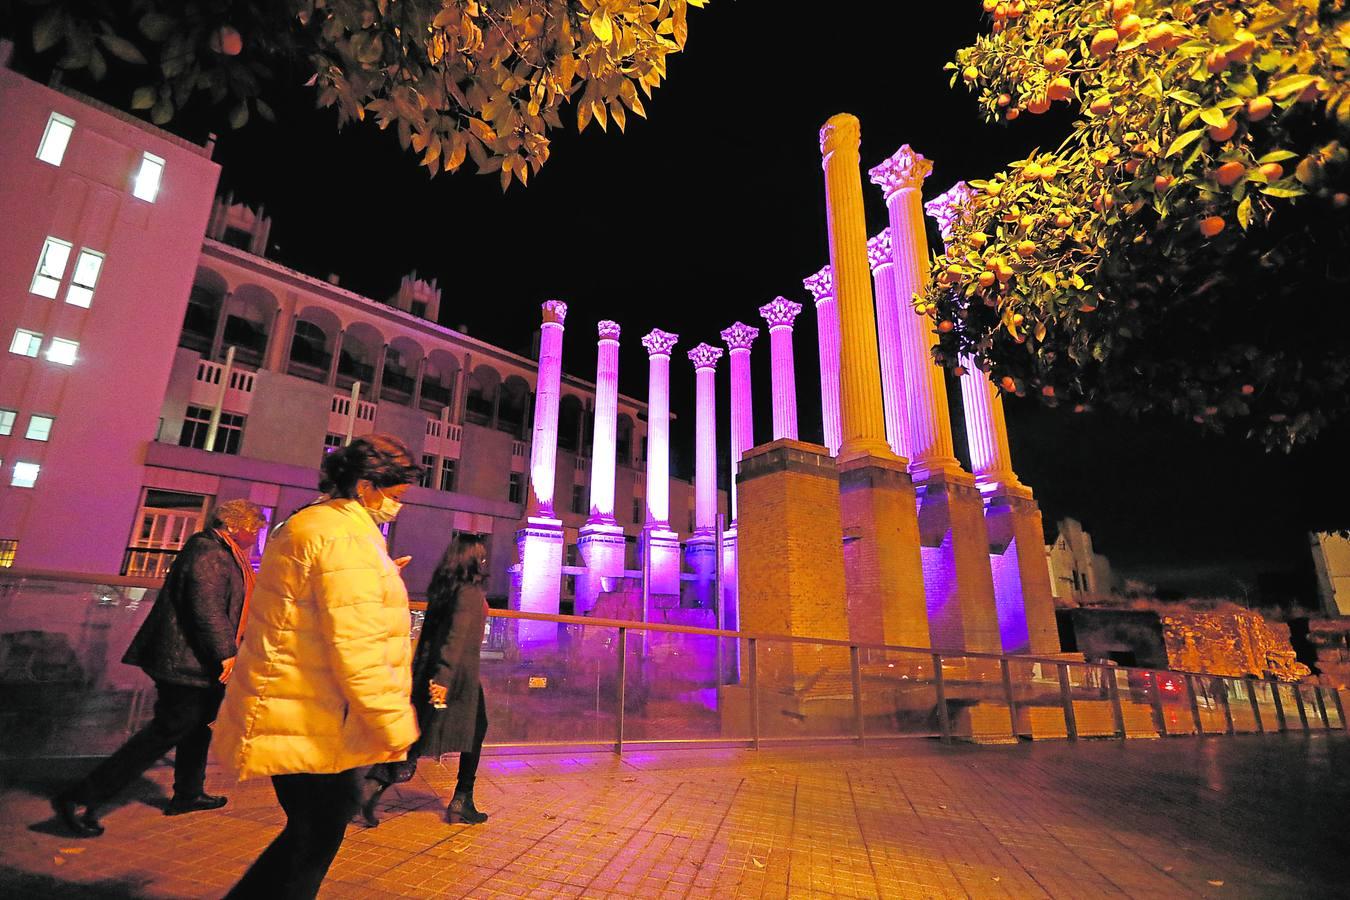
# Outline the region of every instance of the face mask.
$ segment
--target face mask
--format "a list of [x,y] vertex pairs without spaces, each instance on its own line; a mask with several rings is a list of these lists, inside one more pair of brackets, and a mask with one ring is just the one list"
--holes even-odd
[[402,503],[390,497],[381,490],[381,501],[379,506],[375,508],[366,507],[368,512],[377,525],[393,521],[398,515],[402,507]]

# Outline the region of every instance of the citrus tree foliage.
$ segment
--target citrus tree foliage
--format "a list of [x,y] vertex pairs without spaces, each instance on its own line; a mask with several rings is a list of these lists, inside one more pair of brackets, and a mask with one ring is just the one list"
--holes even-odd
[[945,252],[936,256],[927,292],[915,297],[915,311],[936,320],[936,362],[954,369],[972,360],[1002,389],[1084,409],[1101,402],[1125,411],[1166,410],[1214,429],[1238,429],[1272,447],[1291,448],[1350,407],[1350,221],[1345,140],[1350,133],[1350,19],[1341,0],[1205,0],[1198,2],[1018,0],[984,3],[993,32],[958,52],[952,76],[976,92],[987,119],[1007,121],[1044,112],[1057,102],[1072,104],[1078,113],[1072,133],[1055,152],[1036,152],[989,179],[970,183],[977,192],[954,224]]
[[199,94],[229,105],[230,124],[241,127],[253,112],[269,119],[273,114],[262,95],[265,82],[281,68],[308,72],[321,105],[337,107],[341,123],[372,118],[381,128],[394,127],[404,148],[411,147],[430,171],[456,171],[470,158],[480,173],[499,172],[503,189],[515,179],[523,183],[549,158],[548,130],[562,126],[562,104],[571,100],[579,130],[594,121],[604,130],[611,120],[623,131],[629,113],[646,116],[643,101],[666,75],[667,57],[686,46],[688,7],[704,7],[706,0],[289,0],[162,2],[158,0],[37,0],[45,9],[32,27],[35,51],[60,50],[59,66],[103,78],[110,58],[145,68],[146,83],[134,92],[130,105],[162,125]]

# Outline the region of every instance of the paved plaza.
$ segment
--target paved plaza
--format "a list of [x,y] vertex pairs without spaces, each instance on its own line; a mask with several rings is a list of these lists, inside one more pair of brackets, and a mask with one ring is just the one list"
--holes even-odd
[[[352,827],[320,897],[857,897],[1345,897],[1350,869],[1346,810],[1350,808],[1350,735],[1324,734],[980,747],[913,741],[881,746],[816,746],[787,749],[636,750],[625,754],[491,756],[485,759],[476,796],[493,818],[483,826],[447,826],[438,818],[453,786],[453,767],[424,762],[416,779],[389,792],[380,828]],[[213,769],[207,788],[231,795],[225,810],[178,817],[162,816],[171,772],[158,766],[105,818],[106,836],[84,841],[69,838],[54,825],[44,796],[71,772],[49,765],[7,767],[0,788],[0,897],[219,897],[275,834],[282,819],[267,781],[227,787]]]

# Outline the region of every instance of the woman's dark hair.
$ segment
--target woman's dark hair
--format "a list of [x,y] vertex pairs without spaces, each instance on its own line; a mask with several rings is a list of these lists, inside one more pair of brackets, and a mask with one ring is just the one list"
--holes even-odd
[[354,439],[346,446],[335,450],[324,459],[321,469],[320,491],[335,497],[355,498],[357,481],[367,480],[378,489],[417,482],[422,470],[414,461],[406,445],[398,438],[385,434],[368,434]]
[[486,546],[481,537],[473,534],[464,533],[456,536],[449,545],[433,576],[433,582],[439,579],[460,583],[482,584],[486,579],[488,574]]

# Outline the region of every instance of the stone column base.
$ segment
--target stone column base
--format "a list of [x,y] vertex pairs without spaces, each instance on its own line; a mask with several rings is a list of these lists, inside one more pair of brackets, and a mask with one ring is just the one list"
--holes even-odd
[[914,487],[903,461],[868,455],[839,461],[842,533],[844,537],[844,563],[850,640],[861,643],[882,643],[913,647],[929,647],[929,628]]
[[603,579],[621,578],[624,574],[626,543],[623,528],[617,524],[605,523],[588,523],[579,530],[578,549],[580,557],[587,569],[587,573],[577,579],[574,607],[576,615],[586,615],[592,611],[601,592],[606,589]]
[[[558,614],[560,606],[562,568],[565,538],[561,521],[553,518],[528,517],[526,526],[516,532],[520,566],[518,590],[512,598],[512,608],[524,612]],[[520,646],[556,643],[558,627],[556,623],[519,620],[517,633]]]
[[714,596],[717,573],[717,536],[711,533],[696,533],[685,542],[684,557],[688,568],[697,576],[697,580],[691,583],[685,583],[681,592],[681,605],[688,608],[706,609],[710,610],[714,609]]
[[989,541],[984,516],[984,503],[972,476],[966,473],[937,471],[915,485],[926,599],[931,647],[945,651],[1003,652],[989,556]]
[[679,535],[667,527],[649,526],[643,529],[640,548],[640,558],[647,558],[650,582],[648,592],[652,605],[678,606],[681,584],[680,579],[681,565]]
[[1045,557],[1042,519],[1039,508],[1028,489],[1020,487],[1001,487],[986,496],[985,519],[989,537],[990,561],[1004,653],[1042,655],[1059,653],[1061,649],[1055,617],[1052,589]]

